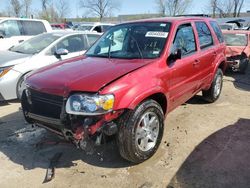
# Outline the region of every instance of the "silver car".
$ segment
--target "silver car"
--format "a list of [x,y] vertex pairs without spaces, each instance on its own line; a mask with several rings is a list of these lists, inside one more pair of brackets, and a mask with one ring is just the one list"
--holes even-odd
[[83,32],[75,32],[59,31],[55,32],[41,34],[22,43],[16,46],[11,48],[7,51],[0,51],[0,101],[7,100],[15,99],[21,97],[24,86],[24,78],[27,73],[34,70],[51,64],[56,62],[77,56],[82,55],[101,35],[97,33]]

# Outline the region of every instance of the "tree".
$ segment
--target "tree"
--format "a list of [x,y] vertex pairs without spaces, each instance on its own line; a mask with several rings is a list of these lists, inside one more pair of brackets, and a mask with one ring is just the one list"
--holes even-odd
[[106,16],[110,14],[116,9],[118,9],[119,5],[117,0],[113,1],[115,0],[81,0],[80,2],[80,6],[83,8],[85,8],[92,12],[93,14],[99,17],[100,21]]
[[164,16],[166,12],[166,5],[165,0],[155,0],[155,2],[158,8],[159,12],[162,16]]
[[47,7],[50,0],[41,0],[42,6],[42,10],[45,11],[47,10]]
[[10,3],[13,10],[14,14],[16,17],[20,17],[22,8],[21,2],[20,4],[19,0],[11,0]]
[[162,15],[164,10],[164,14],[171,16],[181,15],[185,13],[188,7],[191,5],[192,1],[193,0],[157,0],[155,1],[158,7],[160,15],[161,13]]
[[215,17],[217,13],[218,15],[219,13],[219,17],[228,17],[232,16],[235,17],[239,17],[240,15],[240,13],[244,3],[244,0],[226,0],[228,1],[222,0],[210,0],[210,5],[212,8],[212,16]]
[[234,10],[233,15],[235,17],[239,17],[240,15],[241,10],[244,3],[244,0],[233,0],[234,9],[232,10]]
[[32,4],[32,0],[23,0],[24,12],[26,17],[29,17],[29,13],[31,4]]
[[58,14],[60,19],[63,20],[63,17],[64,19],[66,15],[67,16],[70,10],[69,9],[69,5],[67,0],[59,0],[57,4],[57,6]]

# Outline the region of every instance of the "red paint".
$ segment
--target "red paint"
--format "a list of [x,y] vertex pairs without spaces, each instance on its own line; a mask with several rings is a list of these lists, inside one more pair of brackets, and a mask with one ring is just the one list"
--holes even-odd
[[226,57],[237,56],[237,55],[241,55],[242,52],[244,52],[249,59],[250,57],[250,31],[238,30],[226,30],[222,32],[224,33],[222,34],[246,34],[248,39],[248,41],[246,42],[248,42],[247,46],[227,46],[226,49]]
[[[27,80],[27,84],[34,89],[47,93],[68,97],[73,92],[88,92],[104,94],[115,94],[115,99],[114,110],[133,109],[141,102],[153,94],[160,93],[166,97],[167,103],[167,107],[166,111],[169,112],[193,96],[200,91],[208,88],[211,84],[215,73],[220,64],[225,62],[225,47],[224,42],[220,44],[215,34],[209,25],[210,18],[188,18],[181,17],[177,18],[169,18],[151,19],[143,22],[153,21],[158,22],[171,22],[171,27],[164,50],[160,57],[156,59],[136,59],[130,60],[87,57],[80,57],[52,65],[42,69],[31,75]],[[213,37],[214,45],[206,49],[201,50],[198,41],[197,44],[197,50],[194,54],[182,58],[176,61],[173,65],[169,66],[167,62],[170,53],[170,49],[178,26],[182,24],[191,23],[194,31],[196,42],[198,40],[198,36],[195,26],[195,21],[205,21],[210,29]],[[89,128],[91,133],[95,132],[101,125],[102,120]]]
[[84,131],[83,126],[78,126],[75,132],[74,137],[76,140],[82,140],[84,137]]

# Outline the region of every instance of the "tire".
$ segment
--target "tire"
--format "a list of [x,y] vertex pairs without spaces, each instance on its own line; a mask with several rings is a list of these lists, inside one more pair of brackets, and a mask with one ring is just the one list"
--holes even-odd
[[208,102],[212,103],[216,101],[219,97],[221,93],[223,84],[223,73],[221,69],[218,69],[215,75],[212,83],[209,89],[207,90],[203,90],[202,93],[203,99],[207,101]]
[[127,111],[120,117],[118,121],[119,129],[117,137],[117,142],[120,154],[123,158],[131,162],[135,163],[139,163],[144,161],[148,159],[155,153],[158,148],[161,141],[164,129],[164,115],[162,109],[159,104],[155,101],[150,99],[143,102],[134,110]]
[[22,76],[21,77],[18,81],[17,83],[16,90],[17,99],[21,100],[22,96],[22,93],[24,89],[24,75]]

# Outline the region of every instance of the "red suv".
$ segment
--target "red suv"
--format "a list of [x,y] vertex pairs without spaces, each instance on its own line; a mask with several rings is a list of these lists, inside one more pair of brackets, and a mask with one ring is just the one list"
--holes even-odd
[[215,20],[207,18],[200,18],[176,17],[174,18],[164,18],[139,21],[117,25],[108,30],[88,51],[85,55],[58,63],[39,70],[28,76],[26,80],[26,89],[22,96],[22,108],[27,122],[43,127],[71,141],[82,149],[89,150],[92,146],[101,144],[103,139],[108,136],[116,135],[118,146],[121,156],[130,161],[138,163],[150,158],[156,151],[161,141],[163,133],[165,116],[171,111],[201,91],[205,99],[210,102],[216,101],[220,95],[222,87],[223,70],[225,69],[225,46],[222,34]]

